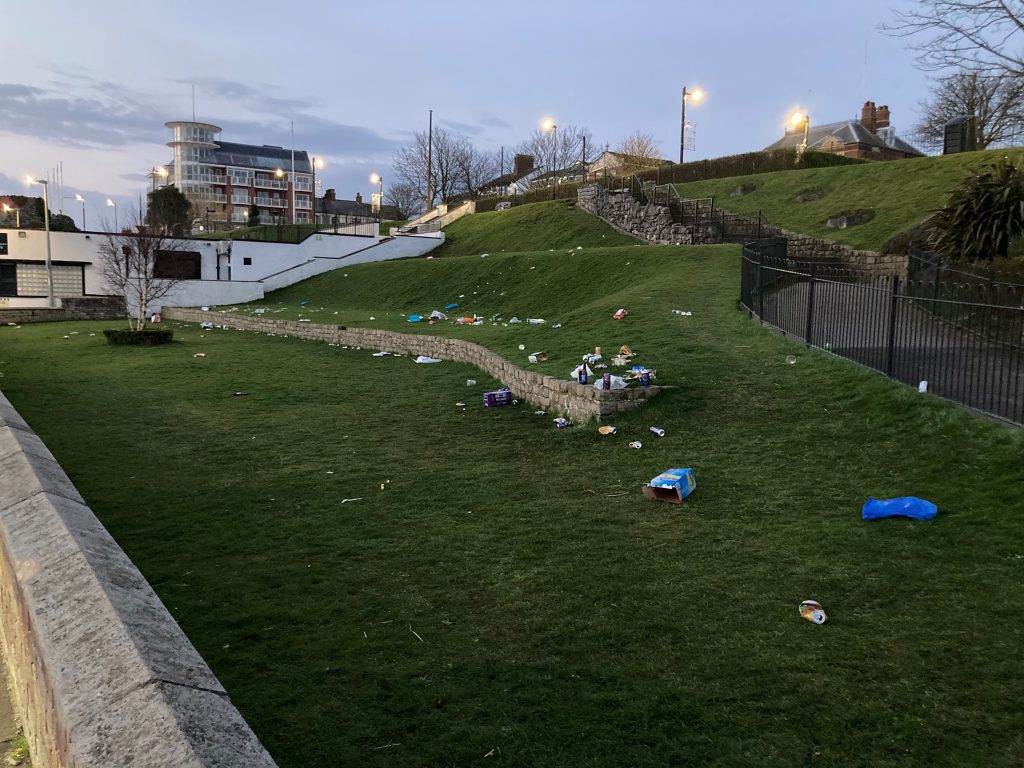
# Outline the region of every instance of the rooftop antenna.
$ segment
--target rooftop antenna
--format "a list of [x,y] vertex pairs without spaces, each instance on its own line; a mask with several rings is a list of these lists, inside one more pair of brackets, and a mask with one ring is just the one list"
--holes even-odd
[[194,122],[196,121],[195,94],[195,86],[193,83],[191,87],[192,91],[192,121]]

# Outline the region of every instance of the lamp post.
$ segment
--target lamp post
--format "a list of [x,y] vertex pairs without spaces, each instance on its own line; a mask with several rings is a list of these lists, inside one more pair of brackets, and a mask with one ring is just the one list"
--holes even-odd
[[43,186],[44,208],[44,221],[46,240],[46,261],[48,292],[48,306],[52,308],[56,307],[54,293],[52,267],[48,200],[48,180],[36,179],[27,175],[26,180],[31,184],[39,184]]
[[[284,176],[284,170],[278,167],[275,171],[275,177],[280,181]],[[275,213],[275,217],[278,221],[279,226],[282,222],[281,221],[282,218],[279,213]],[[287,183],[284,191],[287,192]],[[287,199],[287,193],[286,196]]]
[[9,205],[5,203],[2,207],[6,218],[6,215],[13,211],[15,212],[16,218],[16,228],[20,230],[20,209],[17,208],[13,208]]
[[378,216],[378,229],[382,218],[382,211],[383,197],[382,193],[383,185],[383,180],[381,174],[374,173],[370,175],[369,179],[372,184],[376,183],[378,186],[378,208],[377,212]]
[[796,111],[790,115],[789,120],[790,124],[796,129],[802,124],[804,130],[802,142],[798,149],[798,156],[803,154],[807,150],[809,135],[809,114],[804,112]]
[[316,171],[318,167],[321,168],[325,165],[322,157],[313,157],[311,162],[312,172],[312,217],[314,226],[317,226],[317,206]]
[[108,198],[106,202],[106,206],[114,208],[115,228],[115,233],[118,233],[119,231],[117,219],[117,205],[112,199]]
[[86,232],[85,206],[85,199],[79,194],[75,194],[75,201],[81,202],[82,212],[82,230]]
[[688,97],[692,99],[695,105],[701,102],[704,97],[704,92],[698,88],[689,92],[685,86],[682,91],[681,106],[681,126],[680,143],[679,162],[681,165],[684,161],[686,118],[686,106]]
[[157,179],[158,177],[166,179],[168,175],[168,170],[163,166],[158,166],[153,168],[150,174],[152,181],[152,191],[157,190]]
[[556,169],[557,159],[557,126],[552,119],[546,118],[541,125],[543,131],[552,133],[552,159],[551,164],[552,186],[552,200],[556,199],[557,177]]

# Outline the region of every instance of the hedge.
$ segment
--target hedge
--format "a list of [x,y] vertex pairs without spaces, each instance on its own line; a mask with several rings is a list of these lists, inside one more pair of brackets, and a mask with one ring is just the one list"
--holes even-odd
[[137,330],[123,329],[113,330],[109,329],[103,331],[109,345],[126,345],[153,346],[170,343],[173,337],[173,331],[169,329],[149,329]]

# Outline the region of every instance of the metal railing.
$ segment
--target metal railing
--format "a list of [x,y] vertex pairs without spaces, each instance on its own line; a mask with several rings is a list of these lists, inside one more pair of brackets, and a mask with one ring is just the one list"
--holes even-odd
[[287,182],[266,178],[255,178],[253,182],[253,186],[260,188],[283,190],[287,189]]
[[779,237],[749,243],[743,248],[740,303],[763,322],[816,348],[846,357],[914,387],[925,381],[927,391],[1019,425],[1024,424],[1024,308],[1020,293],[978,285],[948,283],[915,277],[866,278],[863,274],[837,266],[795,262],[785,258],[785,244]]
[[255,197],[255,203],[257,206],[272,207],[278,207],[283,208],[287,207],[287,201],[283,199],[260,197]]

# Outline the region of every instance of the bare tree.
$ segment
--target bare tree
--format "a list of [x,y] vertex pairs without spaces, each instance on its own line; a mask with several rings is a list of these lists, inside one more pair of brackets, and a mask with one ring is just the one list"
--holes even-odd
[[882,28],[891,34],[919,39],[911,47],[918,52],[918,61],[923,68],[933,70],[953,68],[974,70],[991,74],[996,72],[1018,77],[1024,76],[1024,4],[1019,0],[919,0],[912,10],[896,12],[896,21]]
[[588,128],[571,126],[557,126],[554,130],[548,131],[538,128],[515,150],[521,154],[532,155],[535,159],[536,167],[549,171],[566,169],[583,160],[583,145],[585,139],[588,155],[593,155],[593,138]]
[[458,169],[460,193],[467,194],[471,197],[475,197],[482,185],[499,175],[500,171],[500,159],[495,153],[478,150],[468,139],[462,138],[456,152],[456,162]]
[[[457,136],[442,128],[435,128],[433,132],[433,151],[430,165],[432,182],[431,187],[434,199],[430,201],[431,207],[438,199],[444,200],[455,196],[463,191],[463,175],[460,169],[460,157],[463,152],[464,138]],[[412,185],[424,200],[427,194],[428,136],[427,132],[416,132],[413,143],[400,149],[393,159],[393,168],[400,182]]]
[[930,100],[921,103],[922,118],[916,129],[930,148],[942,148],[944,139],[944,126],[951,119],[964,115],[973,115],[976,119],[976,132],[979,149],[1009,143],[1024,131],[1024,79],[1005,75],[986,75],[972,70],[936,79]]
[[110,290],[124,298],[129,314],[129,321],[133,330],[143,330],[146,325],[147,310],[150,305],[165,297],[184,279],[181,261],[174,257],[184,251],[182,242],[168,237],[158,230],[148,231],[140,216],[134,215],[133,220],[126,229],[135,231],[109,232],[99,249],[102,273]]
[[656,165],[660,158],[658,149],[653,136],[638,130],[622,139],[616,150],[620,154],[628,156],[631,160],[630,164],[634,165],[639,169]]
[[384,194],[385,204],[396,207],[401,217],[405,219],[411,218],[422,209],[424,197],[413,185],[405,182],[388,186]]

